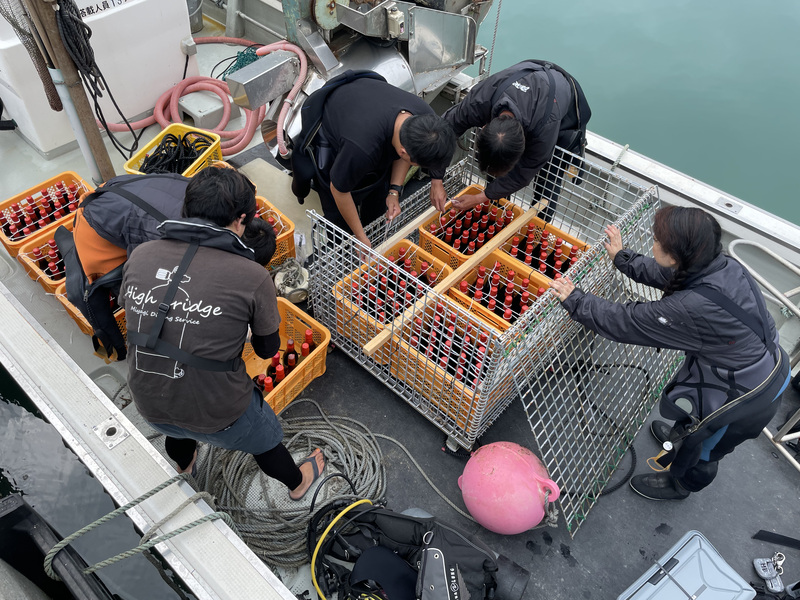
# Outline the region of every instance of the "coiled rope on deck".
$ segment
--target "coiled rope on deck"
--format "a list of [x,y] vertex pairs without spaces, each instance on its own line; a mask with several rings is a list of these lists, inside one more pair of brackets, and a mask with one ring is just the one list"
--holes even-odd
[[[255,554],[272,567],[298,567],[307,563],[306,536],[308,524],[312,516],[308,501],[290,501],[285,487],[264,475],[250,454],[210,447],[202,462],[197,478],[198,484],[216,497],[218,509],[231,515],[242,538]],[[386,476],[382,453],[375,436],[361,422],[345,417],[326,415],[316,402],[306,399],[297,399],[292,402],[292,408],[304,403],[312,404],[319,412],[319,416],[281,417],[284,433],[284,444],[292,454],[305,456],[318,447],[322,449],[326,459],[326,466],[321,478],[339,472],[348,478],[335,477],[324,481],[319,492],[325,503],[340,499],[368,498],[377,501],[384,498],[386,490]],[[352,482],[355,492],[350,487],[348,481]]]

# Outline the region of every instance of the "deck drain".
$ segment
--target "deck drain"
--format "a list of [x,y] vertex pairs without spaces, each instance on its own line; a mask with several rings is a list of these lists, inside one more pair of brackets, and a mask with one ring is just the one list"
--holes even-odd
[[112,416],[92,428],[95,432],[106,445],[111,450],[130,435],[126,429],[122,427],[118,421]]

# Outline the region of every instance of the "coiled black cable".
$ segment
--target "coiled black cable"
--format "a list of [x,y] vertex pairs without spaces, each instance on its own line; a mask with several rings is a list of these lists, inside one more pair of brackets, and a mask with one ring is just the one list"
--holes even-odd
[[137,170],[145,174],[160,173],[175,173],[180,174],[187,170],[214,142],[212,137],[199,132],[191,132],[182,136],[171,134],[165,134],[157,146],[145,158]]
[[[89,42],[92,32],[90,28],[83,22],[74,0],[59,0],[58,8],[55,12],[57,25],[64,46],[75,65],[93,101],[95,115],[107,133],[109,138],[116,149],[126,159],[131,158],[138,148],[139,139],[141,134],[137,135],[124,115],[113,96],[106,80],[96,63],[93,50]],[[117,112],[133,136],[133,141],[130,147],[125,146],[107,126],[107,122],[99,103],[104,91],[106,91]]]

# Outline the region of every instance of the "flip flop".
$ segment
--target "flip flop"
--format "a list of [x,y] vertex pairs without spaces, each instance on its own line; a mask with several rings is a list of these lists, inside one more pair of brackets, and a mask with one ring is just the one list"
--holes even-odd
[[[316,480],[318,479],[321,473],[316,461],[316,453],[318,450],[320,455],[321,453],[324,459],[321,449],[317,448],[305,459],[298,466],[298,468],[304,464],[309,463],[311,464],[313,472],[313,478],[309,486],[301,496],[297,498],[288,497],[293,501],[301,501],[311,488]],[[323,471],[328,461],[325,461],[322,469]]]

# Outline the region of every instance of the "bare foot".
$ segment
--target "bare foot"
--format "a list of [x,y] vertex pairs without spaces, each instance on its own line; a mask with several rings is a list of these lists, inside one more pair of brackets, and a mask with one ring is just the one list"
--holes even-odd
[[191,473],[197,459],[197,450],[195,450],[192,461],[191,462],[186,469],[181,470],[183,469],[178,468],[178,472],[179,474],[186,473]]
[[299,468],[302,474],[302,483],[288,494],[292,500],[300,500],[305,494],[316,479],[323,470],[325,465],[325,461],[324,456],[321,450],[317,447],[304,462],[300,464]]

